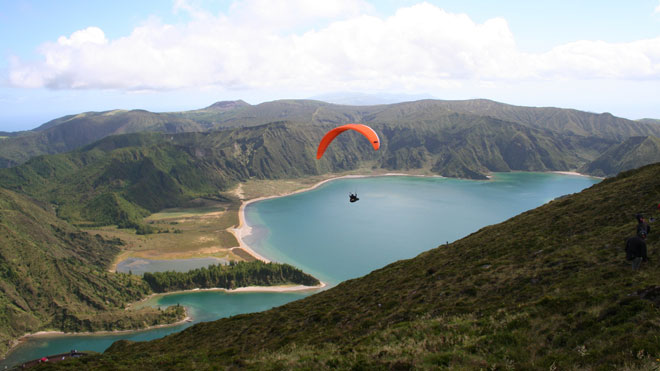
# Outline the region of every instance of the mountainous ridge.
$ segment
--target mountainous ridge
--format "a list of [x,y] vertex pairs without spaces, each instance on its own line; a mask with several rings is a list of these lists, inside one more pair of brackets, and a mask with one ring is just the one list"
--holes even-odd
[[523,123],[532,126],[552,130],[563,133],[569,132],[577,135],[590,136],[619,140],[626,137],[641,135],[657,135],[660,128],[647,125],[647,123],[615,117],[609,113],[598,114],[575,110],[550,107],[533,107],[515,106],[484,99],[473,99],[475,100],[451,101],[431,101],[430,104],[436,104],[454,112],[465,113],[476,113],[497,118],[503,120]]
[[[160,369],[265,368],[365,368],[369,369],[408,368],[437,369],[513,368],[526,369],[570,368],[609,369],[654,367],[660,348],[656,335],[660,326],[660,268],[651,249],[651,262],[644,265],[641,271],[632,272],[623,252],[623,239],[635,233],[635,213],[643,212],[647,217],[658,216],[657,204],[660,199],[660,164],[654,164],[610,178],[579,193],[567,196],[521,214],[497,225],[488,226],[456,242],[433,249],[411,259],[399,261],[315,295],[260,313],[247,314],[196,325],[179,333],[148,342],[117,341],[103,354],[60,364],[57,368],[122,368],[155,367]],[[655,247],[660,236],[651,233],[647,243]]]
[[197,123],[171,114],[158,114],[140,110],[125,111],[121,110],[103,112],[91,112],[75,115],[71,115],[53,120],[29,132],[25,132],[19,136],[8,138],[1,143],[0,150],[0,166],[9,167],[22,163],[35,156],[46,154],[56,154],[70,151],[110,135],[147,131],[171,133],[190,131],[202,131],[207,129]]
[[343,172],[367,167],[392,171],[419,171],[453,177],[484,179],[490,171],[557,171],[577,168],[581,164],[580,152],[571,146],[571,138],[559,140],[549,131],[481,116],[461,118],[463,124],[452,126],[452,120],[461,114],[452,114],[442,121],[422,122],[414,126],[381,124],[373,126],[381,133],[381,149],[374,152],[361,136],[348,134],[338,137],[321,160],[315,160],[316,143],[331,126],[299,124],[284,122],[218,131],[173,134],[139,133],[108,137],[69,153],[36,157],[19,166],[0,170],[0,186],[28,194],[32,197],[57,205],[57,215],[72,222],[102,225],[136,226],[144,216],[168,207],[176,207],[195,197],[215,196],[238,183],[250,179],[282,179]]
[[579,171],[600,176],[614,176],[619,172],[633,169],[646,164],[660,162],[660,138],[652,136],[641,136],[639,137],[631,137],[621,143],[611,147],[595,160],[581,167]]
[[[371,125],[400,125],[414,127],[420,123],[431,123],[461,126],[484,117],[520,124],[533,128],[550,131],[559,138],[571,138],[572,145],[579,143],[590,143],[587,147],[579,149],[585,163],[596,158],[612,145],[617,144],[632,136],[660,136],[660,126],[642,120],[634,121],[615,117],[609,114],[596,114],[567,109],[551,108],[519,107],[482,99],[480,100],[454,101],[428,100],[373,106],[355,106],[339,105],[310,100],[281,100],[253,105],[240,101],[230,101],[218,102],[204,109],[171,113],[153,113],[142,110],[95,112],[67,116],[53,120],[32,131],[3,139],[0,145],[0,166],[13,167],[36,155],[66,152],[91,143],[106,136],[134,132],[152,131],[169,133],[188,132],[198,132],[231,128],[258,126],[274,122],[285,121],[310,125],[337,125],[353,122],[360,122]],[[475,172],[476,168],[469,168],[465,173]]]

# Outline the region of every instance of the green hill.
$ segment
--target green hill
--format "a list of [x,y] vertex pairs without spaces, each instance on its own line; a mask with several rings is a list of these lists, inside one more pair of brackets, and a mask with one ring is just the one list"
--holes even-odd
[[247,314],[196,325],[179,333],[149,342],[118,341],[101,355],[51,365],[63,368],[124,369],[152,368],[165,369],[206,369],[229,368],[269,369],[411,369],[653,369],[660,354],[658,332],[660,326],[660,266],[655,252],[660,239],[654,232],[649,236],[650,262],[634,273],[622,250],[624,238],[633,234],[635,226],[634,213],[641,212],[658,217],[656,206],[660,198],[660,165],[650,165],[606,180],[580,193],[558,199],[499,224],[486,227],[458,241],[426,252],[415,258],[396,262],[360,278],[347,281],[329,290],[261,313]]
[[613,176],[622,171],[634,169],[652,163],[660,162],[660,139],[656,137],[648,136],[644,137],[632,137],[617,145],[613,146],[596,159],[580,168],[581,172],[592,174],[598,176]]
[[143,217],[165,208],[178,206],[195,197],[217,197],[238,182],[250,179],[288,179],[368,168],[396,171],[411,170],[439,174],[444,176],[483,179],[492,171],[530,170],[537,171],[574,169],[584,162],[581,153],[584,149],[575,137],[560,138],[548,131],[486,117],[453,114],[440,121],[418,123],[413,127],[402,124],[373,125],[381,134],[382,148],[376,153],[358,133],[348,133],[338,137],[321,160],[315,158],[316,146],[323,134],[333,126],[299,124],[282,122],[213,132],[172,134],[140,133],[106,137],[100,141],[69,153],[36,157],[19,166],[0,170],[0,186],[54,204],[58,216],[72,222],[102,225],[115,224],[121,227],[137,227]]
[[119,240],[110,241],[79,231],[56,217],[49,206],[10,191],[0,188],[0,356],[4,354],[14,339],[28,333],[47,330],[72,331],[90,331],[143,328],[155,324],[173,322],[184,315],[180,308],[161,311],[151,308],[140,310],[124,310],[124,305],[139,299],[151,292],[149,286],[138,277],[107,272],[107,268],[119,250]]
[[141,110],[125,111],[91,112],[68,116],[53,120],[36,129],[2,139],[0,147],[0,167],[13,167],[39,155],[67,152],[96,141],[110,135],[138,132],[160,132],[167,133],[196,132],[258,126],[281,121],[303,123],[308,126],[338,125],[353,122],[360,122],[374,126],[383,125],[396,125],[414,128],[421,124],[447,125],[457,130],[469,128],[476,120],[495,120],[524,126],[551,134],[565,146],[581,145],[577,149],[583,158],[581,165],[596,158],[612,145],[617,144],[632,136],[660,136],[660,126],[644,121],[633,121],[606,114],[596,114],[567,109],[544,107],[521,107],[485,100],[450,101],[428,100],[385,105],[365,106],[338,105],[312,100],[280,100],[251,106],[243,101],[218,102],[204,109],[171,113],[153,113]]
[[147,131],[171,133],[197,131],[206,130],[203,126],[195,122],[171,114],[161,113],[153,113],[142,110],[125,111],[121,110],[115,110],[106,112],[90,112],[67,116],[53,120],[31,131],[21,132],[21,135],[5,139],[0,146],[0,167],[10,167],[22,163],[33,157],[40,155],[67,152],[96,141],[110,135]]

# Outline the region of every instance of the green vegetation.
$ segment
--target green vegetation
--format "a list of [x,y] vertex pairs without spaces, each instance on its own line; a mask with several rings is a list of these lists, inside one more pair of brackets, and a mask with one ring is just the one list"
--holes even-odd
[[[605,114],[595,114],[573,110],[554,108],[520,107],[484,100],[449,101],[429,100],[377,106],[343,106],[308,100],[280,100],[252,106],[242,101],[219,102],[201,110],[172,113],[152,113],[140,110],[126,111],[91,112],[59,118],[30,131],[7,138],[0,149],[0,167],[13,167],[39,155],[60,153],[76,149],[108,136],[125,133],[154,132],[164,133],[203,132],[233,128],[255,127],[279,121],[302,123],[310,129],[311,143],[317,143],[321,135],[311,128],[331,127],[350,122],[361,122],[392,133],[399,131],[405,136],[381,138],[385,144],[390,141],[390,146],[381,149],[383,160],[376,166],[389,170],[423,169],[447,176],[481,179],[488,171],[530,170],[574,170],[592,161],[608,149],[633,136],[660,136],[660,126],[652,120],[633,121]],[[343,170],[353,168],[355,159],[341,158],[337,165]],[[256,149],[267,143],[255,138],[245,143]],[[287,163],[301,164],[299,155],[286,158]],[[273,162],[265,159],[251,170],[256,170],[262,166],[272,166]],[[188,152],[198,157],[207,155],[207,151]],[[243,145],[227,153],[247,149]],[[312,174],[306,169],[301,169],[304,175]]]
[[[122,243],[113,224],[140,241],[167,232],[174,244],[195,239],[207,243],[205,236],[191,233],[191,225],[159,216],[147,217],[165,209],[184,207],[196,199],[223,201],[222,227],[235,225],[238,200],[226,192],[243,182],[247,196],[263,185],[286,189],[285,181],[359,171],[402,171],[479,179],[494,171],[531,170],[576,170],[605,175],[658,160],[660,127],[655,123],[553,108],[516,107],[485,100],[455,101],[423,101],[370,107],[342,106],[313,101],[273,101],[254,106],[241,102],[221,102],[202,110],[159,115],[143,111],[115,111],[68,116],[2,140],[0,163],[0,172],[0,355],[12,340],[27,332],[52,329],[82,331],[138,328],[182,318],[182,308],[125,310],[126,304],[153,292],[147,281],[160,290],[255,283],[308,278],[288,267],[255,263],[236,266],[231,274],[223,267],[184,274],[153,274],[143,278],[107,272]],[[407,261],[402,261],[303,300],[264,312],[197,325],[179,334],[143,344],[118,342],[102,356],[78,360],[75,367],[138,368],[151,367],[192,369],[222,367],[281,368],[514,368],[523,369],[648,367],[660,353],[657,331],[660,327],[658,268],[654,262],[634,274],[623,260],[622,239],[633,232],[633,214],[648,211],[660,202],[660,165],[623,173],[579,194],[566,197]],[[314,159],[318,141],[328,129],[347,122],[367,122],[381,135],[381,149],[375,153],[360,135],[340,135],[321,160]],[[208,245],[208,254],[227,254],[215,245]],[[74,226],[99,229],[98,235],[82,232]],[[221,241],[233,241],[226,231],[216,234]],[[653,249],[659,238],[652,233],[650,243]],[[176,255],[180,247],[162,246]],[[232,254],[247,258],[238,248]]]
[[613,146],[592,162],[584,166],[580,171],[598,176],[613,176],[622,171],[634,169],[649,163],[660,162],[660,138],[649,136],[644,137],[632,137],[619,144]]
[[171,307],[165,310],[147,307],[136,310],[128,309],[130,303],[137,301],[156,291],[165,292],[170,290],[215,287],[237,288],[248,285],[319,284],[316,279],[291,266],[258,262],[236,264],[192,271],[188,273],[157,273],[140,277],[134,275],[108,272],[108,268],[124,243],[118,238],[106,238],[81,231],[55,216],[49,205],[10,191],[0,188],[0,356],[4,355],[14,340],[27,333],[51,330],[70,332],[83,332],[139,329],[155,325],[172,323],[185,318],[184,307]]
[[0,189],[0,356],[5,353],[13,340],[27,333],[49,330],[56,330],[70,332],[137,329],[157,324],[171,323],[183,318],[185,314],[181,308],[173,308],[163,311],[152,308],[137,310],[125,310],[126,305],[151,293],[149,286],[139,277],[107,272],[107,267],[118,252],[121,241],[104,239],[99,236],[82,232],[55,217],[49,206],[10,191]]
[[182,259],[213,256],[227,260],[255,260],[250,256],[244,256],[240,253],[241,249],[232,247],[240,246],[235,236],[227,230],[238,224],[238,215],[237,211],[240,204],[234,200],[196,199],[180,208],[167,209],[143,219],[143,225],[155,232],[146,235],[138,234],[132,229],[122,229],[112,226],[84,228],[87,232],[100,235],[107,239],[120,238],[124,243],[121,254],[116,258],[115,263],[131,257],[151,259]]
[[196,325],[174,335],[148,342],[118,341],[103,354],[57,364],[60,368],[129,369],[143,368],[184,369],[248,368],[253,369],[411,369],[654,369],[660,356],[660,300],[660,263],[656,260],[660,234],[649,234],[650,262],[634,273],[623,252],[623,239],[634,234],[636,222],[633,215],[643,211],[647,217],[660,217],[656,206],[660,200],[660,163],[620,174],[579,193],[561,198],[499,224],[486,227],[454,243],[431,250],[412,259],[395,262],[364,277],[347,281],[329,290],[261,313],[247,314]]
[[218,189],[226,188],[231,180],[222,169],[203,161],[167,142],[167,138],[154,134],[138,134],[131,136],[111,137],[83,150],[66,154],[36,157],[19,167],[1,170],[0,186],[25,193],[38,199],[57,205],[57,215],[67,221],[88,225],[106,225],[113,224],[128,228],[143,229],[142,218],[161,209],[177,206],[197,196],[217,193]]
[[196,269],[186,272],[171,272],[144,273],[143,278],[149,285],[153,291],[159,293],[182,290],[188,290],[196,288],[221,288],[232,289],[237,287],[258,286],[269,286],[291,284],[296,284],[308,286],[315,286],[321,284],[317,279],[288,264],[266,263],[259,261],[231,263],[227,265],[217,265]]
[[24,132],[3,142],[3,146],[0,149],[0,166],[10,167],[22,163],[35,156],[67,152],[96,141],[110,135],[145,131],[171,133],[197,131],[205,130],[198,123],[166,113],[153,113],[142,110],[122,111],[116,110],[105,112],[91,112],[66,116],[51,121],[33,130]]
[[56,205],[57,216],[74,223],[87,226],[116,225],[146,233],[155,232],[141,222],[145,216],[166,208],[179,207],[195,197],[219,197],[221,192],[247,180],[290,179],[364,169],[432,173],[452,177],[483,179],[492,171],[530,170],[535,171],[566,170],[575,169],[582,163],[589,146],[580,144],[581,138],[567,136],[560,140],[552,132],[482,116],[453,115],[442,116],[432,122],[416,122],[414,126],[399,123],[374,125],[381,135],[382,146],[378,153],[366,144],[360,135],[343,135],[337,138],[321,160],[314,159],[318,140],[331,126],[279,122],[258,126],[214,132],[173,134],[143,133],[107,137],[93,144],[69,153],[36,157],[19,166],[0,170],[0,186]]

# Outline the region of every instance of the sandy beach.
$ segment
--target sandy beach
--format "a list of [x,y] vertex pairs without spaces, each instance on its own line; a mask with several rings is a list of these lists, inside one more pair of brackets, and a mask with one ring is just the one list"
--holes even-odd
[[164,293],[154,293],[135,303],[132,305],[140,304],[159,296],[165,296],[173,294],[184,293],[210,291],[219,291],[229,293],[254,292],[287,292],[310,291],[321,289],[326,287],[326,283],[322,282],[320,284],[315,286],[295,285],[258,286],[253,286],[241,287],[233,289],[219,288],[199,288],[188,290],[184,290],[172,291]]

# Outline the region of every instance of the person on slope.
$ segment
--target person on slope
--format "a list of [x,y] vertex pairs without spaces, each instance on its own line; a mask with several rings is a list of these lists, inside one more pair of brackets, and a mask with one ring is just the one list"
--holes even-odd
[[641,214],[636,214],[636,218],[638,222],[636,229],[636,236],[626,239],[626,259],[631,262],[633,271],[638,269],[643,261],[648,262],[646,239],[647,236],[650,231],[650,226],[645,221]]

